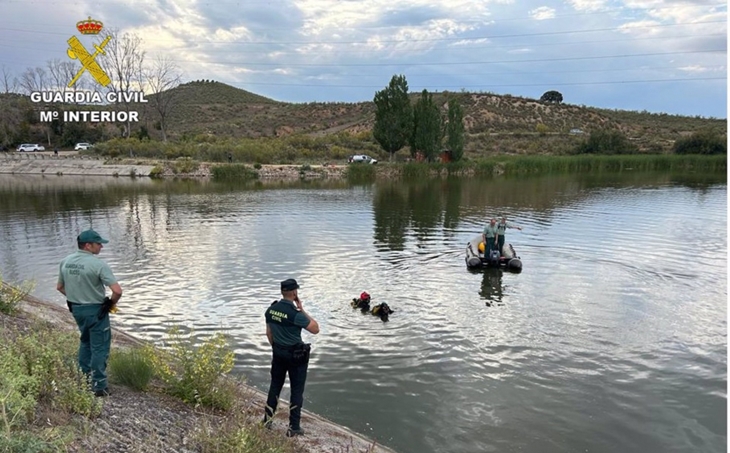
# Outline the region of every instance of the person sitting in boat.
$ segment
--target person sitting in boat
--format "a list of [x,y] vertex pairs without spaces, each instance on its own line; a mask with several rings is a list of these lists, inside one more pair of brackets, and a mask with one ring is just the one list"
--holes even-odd
[[501,257],[505,255],[503,249],[505,242],[505,233],[507,228],[517,229],[521,231],[522,227],[515,225],[510,222],[508,222],[505,216],[501,216],[501,221],[497,224],[498,234],[498,245]]
[[489,257],[491,255],[491,251],[496,249],[498,241],[499,232],[497,224],[496,218],[492,218],[489,224],[485,226],[482,236],[482,240],[486,245],[484,255],[485,257]]

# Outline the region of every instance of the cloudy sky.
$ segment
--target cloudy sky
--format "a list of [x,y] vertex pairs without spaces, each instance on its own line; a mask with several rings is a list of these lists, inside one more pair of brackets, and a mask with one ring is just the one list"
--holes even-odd
[[183,70],[184,80],[213,79],[279,100],[292,102],[372,100],[375,91],[385,86],[394,74],[405,74],[411,91],[479,91],[538,98],[547,90],[560,90],[566,103],[597,107],[727,118],[727,3],[722,0],[317,0],[142,0],[114,1],[0,0],[0,66],[16,76],[30,67],[43,66],[54,58],[66,59],[66,40],[72,35],[82,36],[75,29],[76,22],[89,16],[103,22],[106,27],[141,36],[148,60],[160,55],[170,58]]

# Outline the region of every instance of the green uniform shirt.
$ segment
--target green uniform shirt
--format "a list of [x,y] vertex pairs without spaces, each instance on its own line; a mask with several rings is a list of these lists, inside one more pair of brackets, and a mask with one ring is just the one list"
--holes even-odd
[[301,329],[307,327],[311,321],[307,317],[298,310],[293,302],[286,299],[282,299],[272,304],[265,312],[266,323],[270,326],[274,344],[282,346],[293,346],[297,344],[303,343],[301,336]]
[[515,227],[512,223],[508,222],[503,223],[499,222],[497,225],[498,231],[500,235],[504,235],[505,233],[507,228],[515,228]]
[[495,223],[495,226],[491,226],[491,224],[487,224],[489,225],[486,225],[483,231],[483,235],[484,234],[486,238],[495,238],[498,232],[498,227]]
[[116,279],[108,265],[90,252],[82,250],[78,250],[64,259],[60,264],[58,282],[64,287],[68,301],[80,304],[102,304],[105,296],[105,287],[117,283]]

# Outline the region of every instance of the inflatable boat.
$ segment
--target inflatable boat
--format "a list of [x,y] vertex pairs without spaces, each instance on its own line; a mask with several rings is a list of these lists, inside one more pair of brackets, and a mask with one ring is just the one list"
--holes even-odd
[[497,250],[492,251],[492,256],[485,256],[484,252],[480,251],[479,245],[482,241],[482,236],[478,235],[466,244],[466,255],[465,259],[467,268],[476,269],[487,267],[495,267],[504,268],[511,271],[518,272],[522,271],[522,263],[511,244],[505,244],[501,256]]

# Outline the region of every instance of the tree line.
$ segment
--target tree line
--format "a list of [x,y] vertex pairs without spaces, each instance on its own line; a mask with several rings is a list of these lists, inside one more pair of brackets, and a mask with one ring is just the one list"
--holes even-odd
[[396,153],[408,144],[412,158],[421,156],[429,161],[435,160],[443,148],[445,139],[447,150],[451,155],[451,160],[458,162],[463,156],[465,137],[465,130],[463,122],[463,110],[459,102],[454,98],[449,99],[446,119],[442,117],[441,109],[434,101],[432,95],[424,88],[414,106],[409,96],[407,79],[404,75],[394,75],[387,87],[375,93],[374,100],[376,108],[373,136],[383,150],[389,153],[391,161]]

